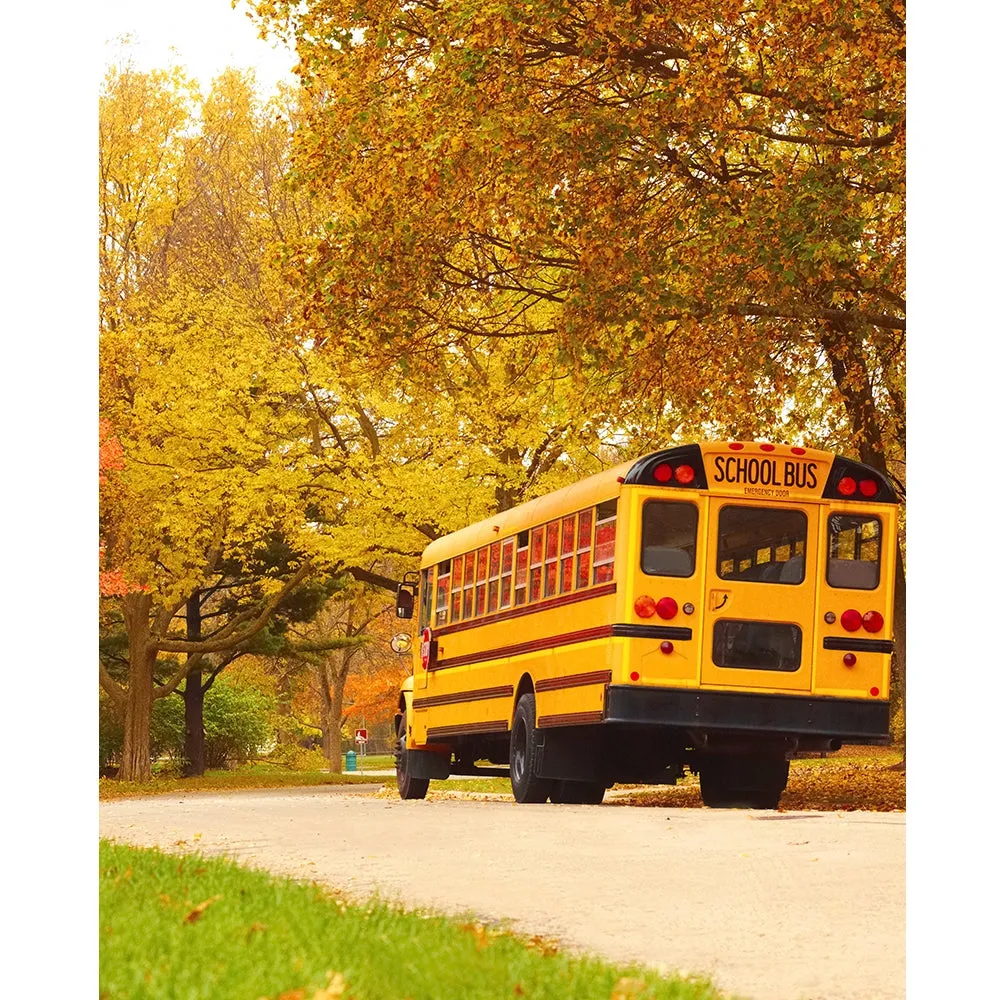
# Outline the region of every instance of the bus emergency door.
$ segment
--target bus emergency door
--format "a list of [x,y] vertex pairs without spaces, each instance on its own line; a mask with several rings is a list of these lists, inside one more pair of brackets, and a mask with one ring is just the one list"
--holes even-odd
[[819,505],[804,503],[755,502],[751,499],[711,497],[709,503],[710,537],[715,539],[708,552],[701,680],[702,685],[795,692],[811,690],[819,529]]

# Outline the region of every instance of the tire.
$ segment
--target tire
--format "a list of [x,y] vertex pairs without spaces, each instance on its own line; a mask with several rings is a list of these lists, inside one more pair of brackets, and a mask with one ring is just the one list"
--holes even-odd
[[712,808],[735,808],[776,809],[787,781],[789,763],[783,755],[751,755],[729,756],[719,755],[706,757],[699,765],[699,780],[702,799],[705,806]]
[[533,773],[538,750],[537,731],[535,727],[535,697],[531,693],[522,695],[515,710],[511,732],[510,755],[510,770],[512,790],[516,801],[520,803],[544,803],[549,796],[554,783],[552,779],[540,779]]
[[560,780],[554,782],[550,795],[550,801],[559,804],[600,804],[603,800],[606,790],[604,782],[590,781]]
[[423,799],[427,794],[430,778],[416,778],[407,773],[406,766],[407,751],[406,746],[406,718],[405,713],[400,718],[397,730],[397,741],[395,753],[396,765],[396,780],[400,798],[404,800],[413,799]]

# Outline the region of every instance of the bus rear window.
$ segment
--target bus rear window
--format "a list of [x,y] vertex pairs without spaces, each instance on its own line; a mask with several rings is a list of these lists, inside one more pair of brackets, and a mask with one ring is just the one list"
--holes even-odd
[[834,514],[828,519],[828,545],[827,582],[833,588],[873,590],[878,587],[880,579],[881,541],[881,520],[874,515]]
[[805,513],[799,510],[729,505],[723,507],[719,514],[717,576],[723,580],[792,584],[801,584],[805,578],[804,559],[808,521]]
[[697,505],[687,502],[653,500],[645,502],[642,512],[641,569],[644,574],[678,577],[689,577],[693,575],[695,566],[698,511]]

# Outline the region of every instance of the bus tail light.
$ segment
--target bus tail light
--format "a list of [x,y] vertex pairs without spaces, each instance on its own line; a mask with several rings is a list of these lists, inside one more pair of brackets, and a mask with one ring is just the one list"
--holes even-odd
[[870,633],[874,633],[880,631],[884,625],[884,620],[882,615],[876,611],[869,611],[863,617],[862,622],[864,629]]
[[656,603],[655,608],[656,613],[662,618],[666,620],[672,619],[676,616],[678,609],[677,601],[670,597],[663,597]]
[[634,607],[635,613],[642,618],[650,618],[656,613],[657,607],[657,602],[651,597],[647,595],[642,595],[635,599]]
[[673,652],[674,647],[672,642],[668,640],[664,640],[660,646],[661,652],[665,654],[669,654]]
[[856,663],[856,657],[854,653],[848,652],[844,654],[843,659],[844,664],[848,667],[853,667]]
[[675,474],[678,482],[683,485],[688,485],[695,479],[695,471],[691,466],[684,464],[677,467]]
[[859,484],[859,489],[862,495],[867,498],[872,498],[878,493],[878,483],[872,479],[862,479]]
[[850,632],[855,632],[862,626],[862,616],[856,609],[848,609],[842,613],[840,621],[843,628]]
[[845,476],[838,481],[837,490],[839,494],[845,497],[851,497],[857,492],[857,484],[855,479],[849,476]]
[[668,483],[673,477],[673,468],[667,463],[660,463],[653,468],[653,478],[660,483]]

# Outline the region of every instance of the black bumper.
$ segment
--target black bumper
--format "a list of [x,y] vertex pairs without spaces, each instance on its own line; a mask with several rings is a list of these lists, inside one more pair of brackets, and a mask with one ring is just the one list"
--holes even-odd
[[607,689],[604,722],[683,728],[708,731],[831,737],[846,742],[885,742],[889,734],[889,704],[884,701],[829,698],[610,685]]

